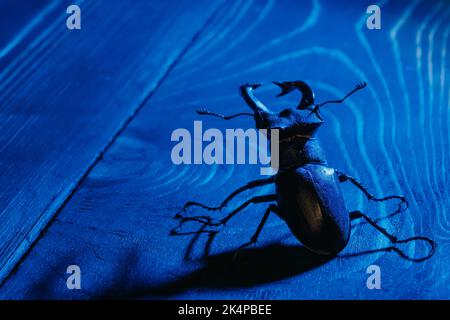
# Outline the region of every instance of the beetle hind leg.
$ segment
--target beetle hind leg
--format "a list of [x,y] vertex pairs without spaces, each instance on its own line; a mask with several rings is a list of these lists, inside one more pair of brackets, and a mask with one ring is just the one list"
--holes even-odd
[[237,189],[225,198],[219,206],[208,206],[204,204],[197,202],[192,201],[186,202],[181,210],[174,218],[182,218],[181,212],[186,212],[187,209],[192,206],[195,206],[212,211],[220,210],[227,206],[229,201],[240,193],[257,187],[267,185],[275,182],[274,177],[273,176],[268,178],[255,180],[249,182],[245,185]]
[[375,221],[360,211],[352,211],[354,212],[350,212],[350,219],[352,220],[360,218],[364,218],[367,222],[389,239],[390,241],[395,243],[398,239],[394,236],[390,234],[387,230],[382,227]]
[[[427,237],[421,236],[416,236],[409,238],[400,240],[378,224],[378,223],[365,214],[360,211],[354,211],[350,213],[350,219],[352,220],[360,218],[364,218],[368,223],[390,240],[394,245],[385,249],[389,251],[394,251],[398,253],[402,258],[412,261],[416,262],[420,262],[426,260],[432,256],[435,252],[437,245],[435,241]],[[395,245],[400,244],[404,244],[412,241],[425,241],[430,245],[430,249],[427,255],[423,257],[419,258],[411,258],[403,251]]]

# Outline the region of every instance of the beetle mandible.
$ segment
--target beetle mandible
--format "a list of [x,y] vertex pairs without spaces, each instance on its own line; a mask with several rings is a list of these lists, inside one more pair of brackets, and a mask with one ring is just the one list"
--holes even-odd
[[[325,122],[320,113],[320,108],[329,103],[341,103],[352,94],[366,87],[366,82],[358,83],[353,90],[341,99],[327,101],[320,104],[315,104],[314,92],[306,82],[300,80],[296,81],[273,82],[282,89],[277,98],[298,89],[302,95],[299,105],[295,109],[289,108],[278,113],[271,110],[252,93],[262,84],[245,84],[240,87],[240,94],[253,112],[226,116],[203,109],[196,110],[199,114],[215,116],[228,120],[241,115],[254,116],[257,129],[279,129],[279,170],[274,176],[253,181],[234,191],[218,207],[212,207],[196,202],[187,202],[181,211],[185,212],[188,207],[197,206],[210,210],[220,210],[234,197],[243,191],[274,183],[276,188],[276,194],[256,196],[246,201],[220,221],[214,222],[209,216],[186,217],[179,213],[175,217],[180,220],[180,226],[186,221],[197,221],[206,226],[216,227],[224,224],[242,210],[251,204],[262,203],[271,203],[267,208],[254,234],[249,241],[238,248],[237,252],[256,242],[270,214],[274,213],[284,220],[292,233],[308,250],[320,255],[335,256],[346,247],[350,237],[351,220],[362,218],[391,241],[393,245],[389,249],[397,252],[403,257],[413,261],[422,261],[432,256],[435,252],[436,244],[433,240],[426,237],[416,236],[403,240],[399,240],[367,215],[360,211],[349,212],[346,207],[340,186],[342,182],[349,181],[362,191],[369,200],[379,202],[394,199],[400,200],[400,204],[408,204],[404,196],[396,195],[378,198],[373,195],[356,179],[340,171],[328,166],[324,153],[316,136],[317,129]],[[420,258],[411,258],[394,245],[414,240],[422,240],[427,242],[431,248],[427,256]],[[175,227],[170,234],[175,235],[180,234]]]

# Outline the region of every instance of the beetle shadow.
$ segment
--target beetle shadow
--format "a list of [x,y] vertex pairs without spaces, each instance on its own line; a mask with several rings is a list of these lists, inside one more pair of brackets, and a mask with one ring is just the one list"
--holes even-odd
[[134,298],[148,296],[155,298],[167,298],[182,293],[191,289],[223,289],[252,287],[258,285],[281,280],[295,276],[322,265],[333,259],[335,257],[319,256],[314,254],[302,246],[291,245],[291,246],[275,243],[266,246],[248,249],[240,255],[238,259],[234,259],[235,250],[220,253],[204,257],[201,261],[204,263],[202,267],[191,273],[177,278],[174,281],[153,287],[134,288],[133,292],[128,292],[127,298]]
[[[177,234],[181,236],[192,235],[184,256],[184,260],[202,262],[202,267],[186,275],[178,276],[172,281],[155,286],[147,286],[135,287],[126,293],[124,297],[129,298],[149,297],[156,298],[168,298],[193,289],[216,289],[247,288],[282,280],[299,275],[319,267],[336,258],[347,259],[383,252],[392,252],[394,247],[387,247],[335,256],[322,256],[313,253],[301,245],[287,245],[279,243],[273,243],[265,246],[246,249],[236,261],[234,258],[236,251],[232,250],[216,254],[210,254],[210,249],[218,231],[207,230],[206,225],[202,225],[198,230]],[[203,250],[203,257],[199,260],[191,259],[191,254],[195,245],[201,236],[205,234],[209,235]],[[376,219],[378,221],[392,217],[406,210],[400,206],[396,210],[383,217]],[[360,224],[366,224],[366,222],[357,222],[354,226]]]
[[[236,261],[234,258],[235,250],[220,253],[204,257],[201,261],[203,266],[187,275],[177,276],[173,281],[154,286],[147,286],[135,287],[121,298],[133,299],[145,297],[156,299],[166,299],[193,289],[226,290],[236,288],[250,288],[255,286],[282,280],[297,276],[324,265],[337,258],[347,259],[359,256],[391,251],[391,247],[363,251],[358,253],[335,256],[322,256],[313,253],[301,245],[286,245],[279,243],[273,243],[265,246],[247,249]],[[118,297],[116,292],[114,298]]]

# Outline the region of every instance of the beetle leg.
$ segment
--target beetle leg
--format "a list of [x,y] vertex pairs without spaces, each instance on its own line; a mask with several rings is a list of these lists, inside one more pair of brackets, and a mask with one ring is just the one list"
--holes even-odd
[[274,204],[271,204],[267,209],[264,214],[262,219],[259,224],[256,231],[248,242],[240,246],[236,251],[234,255],[234,259],[238,258],[237,257],[243,249],[256,243],[261,232],[271,212],[276,213],[279,211],[279,210],[278,206]]
[[[213,222],[211,218],[206,216],[182,217],[180,219],[180,224],[178,228],[179,230],[185,222],[192,221],[198,222],[204,225],[212,227],[217,227],[223,225],[238,213],[244,209],[251,204],[275,201],[277,200],[277,195],[275,194],[256,196],[246,201],[234,210],[224,218],[217,222]],[[180,233],[176,230],[171,230],[171,234]]]
[[353,220],[359,218],[363,218],[371,225],[389,239],[390,241],[395,243],[398,239],[394,236],[390,234],[387,230],[383,228],[377,223],[366,215],[360,211],[352,211],[354,212],[350,212],[350,219]]
[[415,236],[404,240],[400,240],[378,224],[378,223],[360,211],[354,211],[350,212],[350,216],[351,220],[359,218],[363,218],[372,226],[379,231],[385,236],[394,244],[403,244],[412,241],[416,241],[420,240],[425,241],[429,244],[431,248],[427,256],[420,258],[412,258],[406,255],[402,250],[395,246],[392,246],[386,249],[395,251],[402,257],[406,259],[411,261],[418,262],[423,261],[431,257],[435,252],[437,245],[435,241],[427,237],[419,236]]
[[[203,204],[196,202],[190,201],[186,203],[183,207],[181,211],[185,212],[190,206],[198,206],[208,210],[219,210],[223,208],[227,205],[230,200],[240,193],[247,190],[255,188],[260,186],[267,185],[275,182],[274,176],[268,178],[255,180],[250,182],[243,186],[237,189],[233,192],[224,200],[222,202],[219,206],[213,207],[207,206]],[[177,212],[176,218],[182,218],[181,214]]]
[[404,196],[400,195],[395,195],[379,198],[376,197],[368,191],[366,187],[360,182],[355,178],[345,174],[335,169],[336,172],[340,183],[348,181],[350,182],[364,193],[368,199],[373,201],[380,202],[392,199],[397,199],[401,200],[400,204],[398,205],[401,206],[404,202],[406,205],[406,209],[409,205],[408,202]]

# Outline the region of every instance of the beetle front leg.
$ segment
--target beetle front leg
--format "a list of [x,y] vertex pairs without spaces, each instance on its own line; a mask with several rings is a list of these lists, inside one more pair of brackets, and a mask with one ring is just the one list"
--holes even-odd
[[[182,210],[184,213],[190,206],[197,206],[211,211],[216,210],[220,210],[226,206],[230,200],[240,193],[244,191],[252,189],[261,186],[267,185],[275,182],[274,178],[273,176],[268,178],[255,180],[247,183],[247,184],[237,189],[224,199],[220,205],[215,207],[209,206],[204,205],[204,204],[192,201],[187,202],[183,207]],[[175,218],[182,218],[181,214],[178,212]]]
[[[188,234],[186,233],[182,233],[175,229],[180,229],[184,223],[191,221],[197,222],[210,227],[218,227],[225,224],[238,213],[247,207],[251,204],[255,204],[260,203],[276,201],[278,196],[275,194],[271,194],[269,195],[255,196],[245,202],[235,209],[229,214],[224,218],[216,222],[213,221],[211,217],[207,216],[179,217],[180,221],[179,227],[171,230],[171,235],[175,235]],[[202,231],[206,233],[210,231]]]
[[366,187],[359,181],[355,178],[348,175],[335,169],[335,173],[336,171],[340,183],[348,181],[350,182],[364,193],[368,199],[373,201],[380,202],[393,199],[397,199],[401,200],[400,204],[398,205],[401,206],[404,202],[406,205],[406,209],[409,205],[409,204],[405,197],[402,195],[395,195],[379,198],[376,197],[368,191]]

